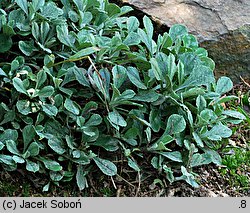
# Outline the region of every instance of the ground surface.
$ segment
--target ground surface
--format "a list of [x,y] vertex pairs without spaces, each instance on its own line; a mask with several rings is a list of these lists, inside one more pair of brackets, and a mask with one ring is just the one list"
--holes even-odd
[[45,197],[54,196],[73,197],[77,196],[90,197],[96,196],[100,197],[104,196],[111,197],[131,197],[135,196],[144,197],[213,197],[237,197],[250,196],[250,191],[244,190],[230,186],[228,180],[221,176],[216,167],[208,166],[210,167],[199,168],[198,171],[200,174],[200,188],[195,189],[183,182],[178,182],[165,187],[160,184],[152,184],[153,180],[149,180],[142,182],[140,188],[138,187],[138,183],[131,183],[136,187],[133,187],[127,183],[122,181],[116,181],[116,185],[117,189],[116,190],[110,179],[107,179],[100,182],[93,179],[90,183],[89,189],[85,191],[80,192],[77,187],[70,184],[58,187],[53,186],[49,192],[42,192],[42,183],[47,183],[40,178],[36,179],[30,176],[25,178],[21,173],[11,173],[1,172],[0,181],[0,196],[9,197],[17,197],[22,196],[27,197]]

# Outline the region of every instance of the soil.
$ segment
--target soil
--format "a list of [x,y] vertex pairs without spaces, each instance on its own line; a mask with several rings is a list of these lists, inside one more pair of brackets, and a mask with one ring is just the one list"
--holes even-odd
[[197,169],[196,173],[199,174],[198,181],[200,184],[200,188],[194,188],[183,182],[175,182],[169,186],[164,182],[154,183],[154,180],[150,178],[140,182],[139,181],[129,182],[129,180],[121,180],[119,177],[113,180],[98,174],[94,175],[100,175],[100,178],[96,179],[92,177],[89,178],[89,186],[86,190],[80,191],[74,183],[57,186],[53,185],[48,192],[42,192],[42,188],[46,183],[46,178],[39,177],[34,175],[25,175],[21,172],[8,173],[6,172],[0,172],[0,197],[17,197],[21,196],[28,197],[49,197],[53,196],[60,197],[132,197],[241,197],[250,196],[250,190],[243,190],[239,188],[235,188],[231,187],[227,179],[220,174],[217,167],[209,165],[209,166],[202,167]]

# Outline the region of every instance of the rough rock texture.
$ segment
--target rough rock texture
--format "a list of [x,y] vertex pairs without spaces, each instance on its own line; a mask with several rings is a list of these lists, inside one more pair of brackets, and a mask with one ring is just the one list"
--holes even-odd
[[207,49],[210,55],[216,61],[216,73],[230,76],[235,82],[239,81],[239,76],[242,76],[246,80],[250,80],[250,0],[121,0],[125,3],[128,3],[143,11],[161,24],[169,26],[169,27],[177,23],[181,23],[186,25],[192,34],[196,35],[201,45]]

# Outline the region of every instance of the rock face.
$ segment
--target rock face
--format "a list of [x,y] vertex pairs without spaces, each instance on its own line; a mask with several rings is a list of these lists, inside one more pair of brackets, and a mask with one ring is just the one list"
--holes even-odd
[[143,11],[161,24],[165,25],[169,27],[177,23],[186,25],[191,33],[197,36],[201,46],[207,49],[211,57],[216,62],[216,73],[218,76],[222,74],[230,76],[235,82],[239,81],[241,75],[246,80],[250,80],[250,0],[121,0],[125,3],[128,3]]

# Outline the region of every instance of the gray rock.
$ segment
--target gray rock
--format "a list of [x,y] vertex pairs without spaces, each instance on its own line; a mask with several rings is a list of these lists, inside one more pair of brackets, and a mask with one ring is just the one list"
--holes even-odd
[[186,25],[191,33],[197,36],[201,46],[207,49],[211,57],[216,62],[216,73],[218,76],[222,74],[230,76],[235,82],[241,81],[240,80],[239,76],[241,76],[246,80],[250,80],[250,0],[121,0],[125,3],[128,3],[135,6],[137,9],[141,10],[153,18],[153,19],[161,24],[169,27],[177,23]]

